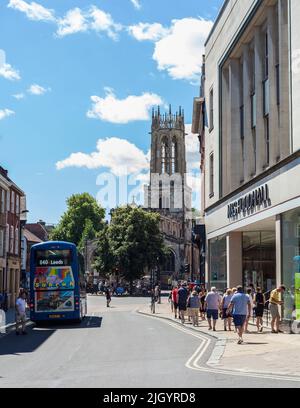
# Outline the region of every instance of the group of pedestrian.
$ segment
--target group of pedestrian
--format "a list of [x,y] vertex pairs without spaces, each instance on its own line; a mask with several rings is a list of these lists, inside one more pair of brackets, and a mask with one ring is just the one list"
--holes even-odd
[[199,326],[199,313],[200,311],[200,316],[204,321],[205,317],[205,311],[204,306],[206,294],[206,289],[202,286],[193,285],[192,287],[188,287],[187,282],[182,282],[173,288],[170,294],[169,300],[171,303],[171,309],[174,314],[176,319],[179,318],[184,325],[185,321],[185,315],[188,310],[188,319],[191,320],[194,326]]
[[[238,344],[243,344],[243,333],[249,333],[248,326],[251,317],[256,318],[256,326],[259,333],[263,332],[263,316],[266,303],[266,299],[260,287],[254,288],[253,284],[249,286],[245,293],[242,286],[228,288],[223,295],[218,294],[216,287],[212,287],[208,294],[204,286],[196,286],[189,290],[187,283],[184,282],[174,287],[170,295],[172,310],[175,314],[175,318],[179,317],[184,325],[186,313],[194,326],[199,326],[199,316],[203,319],[207,318],[209,330],[216,331],[216,326],[217,320],[221,317],[224,323],[224,330],[232,331],[232,321],[234,324],[235,330],[238,334]],[[272,333],[280,333],[279,327],[280,317],[278,306],[284,304],[280,296],[285,290],[284,284],[280,286],[272,291],[270,296],[269,305],[270,312],[272,317],[271,326]]]

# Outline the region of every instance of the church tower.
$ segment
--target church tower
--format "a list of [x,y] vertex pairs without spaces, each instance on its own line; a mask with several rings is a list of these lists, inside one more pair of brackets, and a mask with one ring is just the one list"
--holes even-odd
[[171,105],[170,105],[168,114],[160,114],[160,107],[155,111],[153,108],[152,115],[151,140],[151,173],[172,175],[176,173],[180,174],[183,179],[186,172],[185,140],[184,112],[180,107],[178,112],[176,114],[172,114]]
[[166,264],[161,266],[161,281],[163,285],[169,280],[178,280],[183,273],[186,263],[188,263],[187,250],[191,242],[191,190],[186,183],[186,172],[187,168],[186,161],[184,110],[179,106],[179,111],[173,114],[170,104],[168,113],[161,113],[160,107],[152,110],[151,143],[150,180],[150,185],[146,187],[145,194],[145,207],[150,211],[154,211],[160,213],[161,218],[160,225],[160,229],[164,237],[165,243],[170,250],[170,258]]

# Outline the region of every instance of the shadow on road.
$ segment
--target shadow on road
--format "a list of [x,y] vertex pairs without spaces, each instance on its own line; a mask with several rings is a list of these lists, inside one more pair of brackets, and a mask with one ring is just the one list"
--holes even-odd
[[10,354],[17,355],[23,353],[29,353],[33,352],[45,342],[56,330],[32,330],[32,329],[28,331],[27,336],[19,335],[21,336],[16,336],[14,332],[8,335],[1,339],[0,344],[0,355],[6,355]]
[[40,322],[37,327],[46,328],[50,328],[55,330],[80,329],[100,328],[102,324],[102,317],[92,316],[86,316],[83,320],[82,322],[78,323],[70,321],[70,322],[61,321],[59,322],[55,321],[51,322],[47,321],[48,322]]
[[37,326],[32,326],[31,328],[27,328],[27,335],[22,335],[16,336],[15,331],[1,338],[0,339],[0,355],[18,355],[24,353],[29,353],[33,352],[37,349],[53,335],[57,330],[76,329],[87,329],[100,328],[102,324],[102,317],[91,316],[87,316],[81,323],[51,322],[44,323]]

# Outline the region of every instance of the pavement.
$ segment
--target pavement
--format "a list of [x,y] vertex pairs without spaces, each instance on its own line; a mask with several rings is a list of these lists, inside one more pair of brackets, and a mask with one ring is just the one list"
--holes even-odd
[[[0,313],[0,337],[2,334],[2,336],[6,334],[15,329],[15,308],[11,308],[5,313],[1,308]],[[29,320],[29,313],[27,310],[27,321],[26,325],[31,324]]]
[[[163,305],[157,305],[157,313],[154,317],[149,314],[150,298],[112,298],[111,307],[107,308],[104,296],[88,296],[88,315],[81,324],[51,322],[40,327],[34,325],[28,326],[28,336],[16,336],[11,332],[0,338],[0,388],[9,388],[17,386],[21,388],[35,387],[60,388],[154,388],[249,388],[300,388],[300,377],[274,375],[241,371],[228,368],[227,361],[225,369],[216,363],[219,359],[222,363],[230,349],[230,343],[221,331],[212,334],[206,330],[206,322],[202,323],[200,329],[193,330],[187,325],[182,326],[172,318],[167,300],[163,298]],[[243,346],[237,346],[232,333],[234,357],[238,347],[242,350]],[[253,345],[246,344],[245,349],[252,349]],[[224,343],[227,347],[224,353]]]
[[[215,347],[206,365],[224,370],[234,370],[240,372],[249,373],[253,372],[257,373],[277,375],[294,376],[300,377],[300,336],[295,334],[272,334],[270,328],[264,328],[264,333],[258,333],[255,324],[249,324],[248,329],[250,333],[244,335],[244,342],[241,346],[237,344],[237,335],[234,331],[230,332],[223,331],[223,321],[219,319],[216,326],[216,332],[208,331],[208,322],[199,320],[200,326],[194,327],[188,322],[186,317],[186,323],[184,326],[194,331],[202,333],[217,340]],[[162,298],[162,304],[156,304],[156,311],[154,315],[150,312],[150,306],[144,307],[139,309],[140,313],[174,322],[181,326],[180,319],[175,319],[171,311],[171,307],[167,299]]]

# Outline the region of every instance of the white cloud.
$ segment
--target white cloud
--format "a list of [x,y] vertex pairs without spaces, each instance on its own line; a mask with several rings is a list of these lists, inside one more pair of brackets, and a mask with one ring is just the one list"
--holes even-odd
[[31,94],[34,95],[42,95],[51,90],[50,88],[45,88],[37,84],[32,84],[27,91]]
[[191,130],[192,125],[188,123],[185,127],[186,134],[185,138],[186,150],[187,170],[188,172],[201,169],[200,168],[200,145],[198,137],[198,135],[192,133]]
[[106,32],[108,36],[114,40],[117,40],[118,36],[118,31],[122,30],[122,25],[115,23],[112,18],[110,14],[105,12],[94,6],[90,9],[89,15],[92,20],[93,20],[90,24],[91,29],[95,30],[97,32]]
[[88,27],[88,24],[85,16],[84,16],[82,11],[78,8],[73,8],[75,9],[69,10],[66,14],[64,18],[62,18],[58,19],[57,22],[58,26],[56,34],[60,37],[76,33],[81,32],[87,31]]
[[24,98],[25,97],[24,93],[20,93],[12,95],[15,99],[20,100]]
[[5,63],[0,65],[0,76],[4,77],[4,78],[12,81],[15,80],[20,80],[21,78],[19,72],[13,68],[10,64]]
[[15,114],[15,112],[9,109],[5,109],[1,110],[0,108],[0,120],[4,119],[5,118]]
[[201,57],[204,52],[204,44],[214,22],[196,18],[185,18],[180,20],[173,20],[170,29],[169,34],[164,37],[155,43],[155,48],[153,56],[153,59],[157,62],[159,70],[167,70],[168,74],[174,79],[184,79],[192,81],[199,80],[199,76],[201,71],[202,59]]
[[27,17],[32,20],[39,21],[55,21],[55,19],[54,10],[50,9],[48,9],[39,4],[34,2],[28,3],[26,1],[20,0],[10,0],[8,6],[10,8],[18,10],[26,14]]
[[141,10],[141,7],[140,0],[130,0],[134,7],[139,10],[140,8]]
[[59,170],[69,167],[78,167],[80,168],[84,167],[89,169],[104,168],[108,168],[111,172],[117,176],[120,176],[126,174],[137,173],[149,168],[149,163],[147,159],[146,154],[135,145],[126,140],[115,137],[104,139],[99,139],[97,143],[97,151],[89,154],[79,152],[77,153],[73,153],[66,159],[56,163],[56,168]]
[[106,96],[102,98],[98,96],[91,96],[92,105],[92,109],[87,112],[88,117],[102,120],[113,123],[124,124],[134,121],[149,120],[149,110],[154,105],[159,105],[163,103],[162,98],[156,94],[150,93],[145,93],[139,96],[131,95],[124,99],[117,99],[112,90],[106,89]]
[[15,80],[20,80],[21,78],[19,72],[13,68],[10,64],[6,63],[6,54],[5,54],[4,50],[0,49],[0,76],[4,77],[4,78],[12,81]]
[[139,41],[149,40],[152,41],[157,41],[162,38],[168,35],[169,31],[168,29],[163,27],[160,23],[152,23],[154,24],[146,23],[138,23],[140,24],[129,26],[128,29],[129,33],[136,39]]
[[100,33],[100,32],[105,33],[114,40],[118,40],[118,32],[122,29],[122,25],[115,23],[112,18],[110,14],[103,11],[95,6],[91,6],[89,10],[85,12],[79,8],[75,8],[70,10],[66,13],[65,17],[57,20],[58,28],[56,33],[58,37],[62,37],[76,33],[82,32],[86,32],[90,30]]

